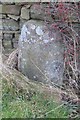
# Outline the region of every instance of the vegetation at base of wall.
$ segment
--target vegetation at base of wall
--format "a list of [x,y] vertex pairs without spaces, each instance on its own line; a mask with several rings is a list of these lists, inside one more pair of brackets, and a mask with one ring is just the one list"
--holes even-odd
[[8,84],[5,79],[3,79],[3,83],[2,100],[2,117],[5,118],[44,118],[42,117],[47,118],[64,118],[68,117],[68,116],[70,112],[70,110],[68,105],[65,105],[65,103],[60,103],[62,104],[57,103],[50,97],[49,97],[43,93],[38,93],[40,94],[35,93],[31,96],[27,95],[26,94],[27,91],[16,91],[16,89],[12,87],[10,88],[8,85]]

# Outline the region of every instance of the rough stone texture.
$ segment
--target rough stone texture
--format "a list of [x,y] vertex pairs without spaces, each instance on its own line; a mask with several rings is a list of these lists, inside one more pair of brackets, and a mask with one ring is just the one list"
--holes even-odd
[[8,49],[9,47],[11,49],[12,48],[11,44],[11,40],[7,40],[3,39],[4,47]]
[[28,3],[24,1],[25,2],[20,2],[22,1],[18,2],[15,2],[16,5],[23,5],[28,4]]
[[20,31],[24,23],[28,21],[29,20],[21,19],[20,20],[20,24],[19,22]]
[[7,0],[0,0],[1,4],[7,5],[11,5],[14,4],[14,0],[9,0],[11,1]]
[[20,13],[21,6],[15,5],[0,5],[0,9],[1,7],[2,11],[0,11],[0,13],[9,14],[19,15]]
[[15,37],[18,41],[19,39],[20,33],[15,33]]
[[33,6],[32,4],[30,11],[31,11],[30,15],[31,13],[31,18],[34,19],[45,20],[46,19],[48,21],[52,21],[53,20],[51,16],[51,15],[48,14],[44,11],[50,11],[49,8],[46,7],[46,5],[40,5],[34,4]]
[[2,19],[0,19],[0,30],[3,30]]
[[[12,19],[3,19],[3,20],[1,20],[2,21],[2,26],[1,26],[1,23],[0,26],[1,26],[0,29],[3,29],[3,30],[12,30],[15,31],[19,29],[19,26],[18,23],[15,20]],[[2,28],[1,28],[2,27]]]
[[14,38],[15,39],[12,39],[13,44],[13,48],[18,48],[18,39]]
[[0,19],[5,18],[6,18],[6,15],[2,14],[0,14]]
[[19,16],[13,15],[8,14],[8,17],[12,18],[12,19],[17,21],[19,18]]
[[30,19],[30,17],[29,12],[30,12],[28,8],[27,10],[27,7],[22,7],[21,12],[21,18],[28,20]]
[[60,34],[54,30],[53,31],[53,37],[52,34],[51,35],[49,31],[50,31],[44,24],[44,22],[33,20],[31,20],[29,21],[23,25],[21,32],[21,33],[19,41],[19,56],[18,63],[19,63],[18,67],[21,72],[26,75],[31,79],[32,79],[44,82],[44,83],[48,83],[53,82],[59,85],[60,84],[62,83],[63,73],[64,69],[63,68],[63,47],[61,43],[60,44],[60,39],[62,39]]
[[2,14],[0,14],[0,19],[2,19]]
[[11,40],[13,36],[11,35],[13,34],[6,34],[6,32],[3,36],[3,39],[7,40]]
[[3,39],[3,35],[1,30],[0,33],[0,39]]
[[29,4],[26,4],[24,5],[28,10],[31,6],[30,2]]

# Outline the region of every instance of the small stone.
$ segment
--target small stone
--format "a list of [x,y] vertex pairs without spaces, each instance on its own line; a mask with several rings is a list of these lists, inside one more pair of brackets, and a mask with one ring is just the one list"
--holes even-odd
[[2,19],[6,18],[6,15],[4,14],[0,14],[0,19],[1,19],[4,18]]
[[21,18],[28,20],[30,19],[29,11],[30,10],[25,7],[22,7],[21,12]]
[[12,48],[11,41],[11,40],[6,41],[8,40],[3,40],[4,46],[6,48]]
[[[2,19],[4,20],[0,20],[0,29],[6,30],[10,30],[15,31],[19,29],[19,25],[18,24],[15,20],[11,19]],[[1,29],[1,25],[2,23],[2,27]]]
[[20,34],[19,33],[15,33],[15,37],[18,41],[19,40]]
[[[19,15],[20,14],[21,6],[17,5],[0,5],[0,13],[7,14]],[[1,9],[2,9],[2,10],[1,11]]]
[[18,39],[14,38],[13,40],[12,38],[13,46],[14,48],[18,48]]
[[19,18],[19,16],[13,15],[8,14],[8,17],[14,19],[12,20],[16,20],[16,22]]
[[3,30],[2,19],[0,19],[0,30]]
[[29,4],[25,5],[24,6],[28,9],[32,6]]
[[3,35],[3,39],[7,40],[11,40],[13,36],[12,34],[8,34],[6,33]]
[[31,18],[34,19],[41,20],[45,20],[45,16],[47,21],[51,21],[52,23],[53,20],[51,16],[52,15],[47,15],[47,13],[45,13],[45,10],[48,9],[49,12],[49,8],[46,8],[47,6],[42,4],[42,5],[37,4],[33,4],[30,8],[31,13],[29,14],[31,14]]
[[3,35],[1,30],[0,33],[0,39],[3,39]]

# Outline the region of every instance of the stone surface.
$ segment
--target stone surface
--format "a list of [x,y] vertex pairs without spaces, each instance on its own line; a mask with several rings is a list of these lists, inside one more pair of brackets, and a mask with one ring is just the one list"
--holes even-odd
[[13,46],[14,48],[18,48],[18,39],[14,38],[13,40],[12,38]]
[[2,19],[0,19],[0,30],[3,30]]
[[15,33],[15,37],[18,41],[19,39],[20,33]]
[[6,15],[4,14],[0,14],[0,19],[5,18],[6,18]]
[[53,19],[52,19],[51,15],[50,15],[44,11],[50,12],[48,11],[50,11],[48,7],[47,9],[47,5],[42,5],[44,4],[40,5],[35,4],[33,5],[32,5],[30,10],[31,14],[31,18],[34,19],[45,20],[46,18],[47,21],[51,21],[51,23]]
[[30,3],[24,5],[28,10],[31,6],[31,4]]
[[28,8],[27,10],[27,7],[22,7],[21,12],[21,18],[28,20],[30,19],[30,17],[29,12],[30,12]]
[[1,30],[0,33],[0,39],[3,39],[3,35]]
[[20,24],[19,22],[20,31],[24,23],[28,21],[29,20],[21,19],[20,17]]
[[3,39],[7,40],[11,40],[13,36],[12,34],[6,34],[6,32],[3,36]]
[[11,44],[11,40],[5,40],[4,38],[3,43],[4,47],[8,49],[9,47],[11,49],[12,48]]
[[2,9],[0,12],[0,13],[9,14],[19,15],[20,14],[21,6],[15,5],[0,5],[0,9]]
[[5,19],[1,20],[0,18],[0,29],[7,30],[11,30],[15,31],[19,29],[19,25],[18,24],[15,20],[11,19]]
[[44,22],[33,20],[29,20],[28,22],[24,24],[22,28],[21,33],[19,40],[19,50],[18,67],[21,72],[25,75],[26,75],[31,79],[41,81],[45,83],[51,83],[53,82],[58,85],[62,84],[63,72],[64,71],[63,64],[63,54],[64,48],[60,42],[61,36],[57,31],[53,30],[53,37],[50,33],[51,31],[47,28],[49,27],[45,26]]
[[16,22],[19,18],[19,16],[13,15],[8,14],[8,17],[14,19],[12,20],[16,20]]

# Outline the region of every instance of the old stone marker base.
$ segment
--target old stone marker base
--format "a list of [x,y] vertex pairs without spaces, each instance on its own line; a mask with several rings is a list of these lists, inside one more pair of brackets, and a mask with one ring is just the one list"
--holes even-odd
[[62,44],[60,42],[61,38],[62,39],[60,34],[54,30],[53,30],[51,34],[51,32],[48,28],[44,23],[43,21],[30,20],[24,24],[22,28],[20,37],[19,42],[19,50],[18,67],[21,72],[25,75],[29,77],[29,78],[33,80],[42,81],[44,83],[54,83],[58,85],[62,84],[63,72],[64,71],[63,64],[63,54],[64,50]]

